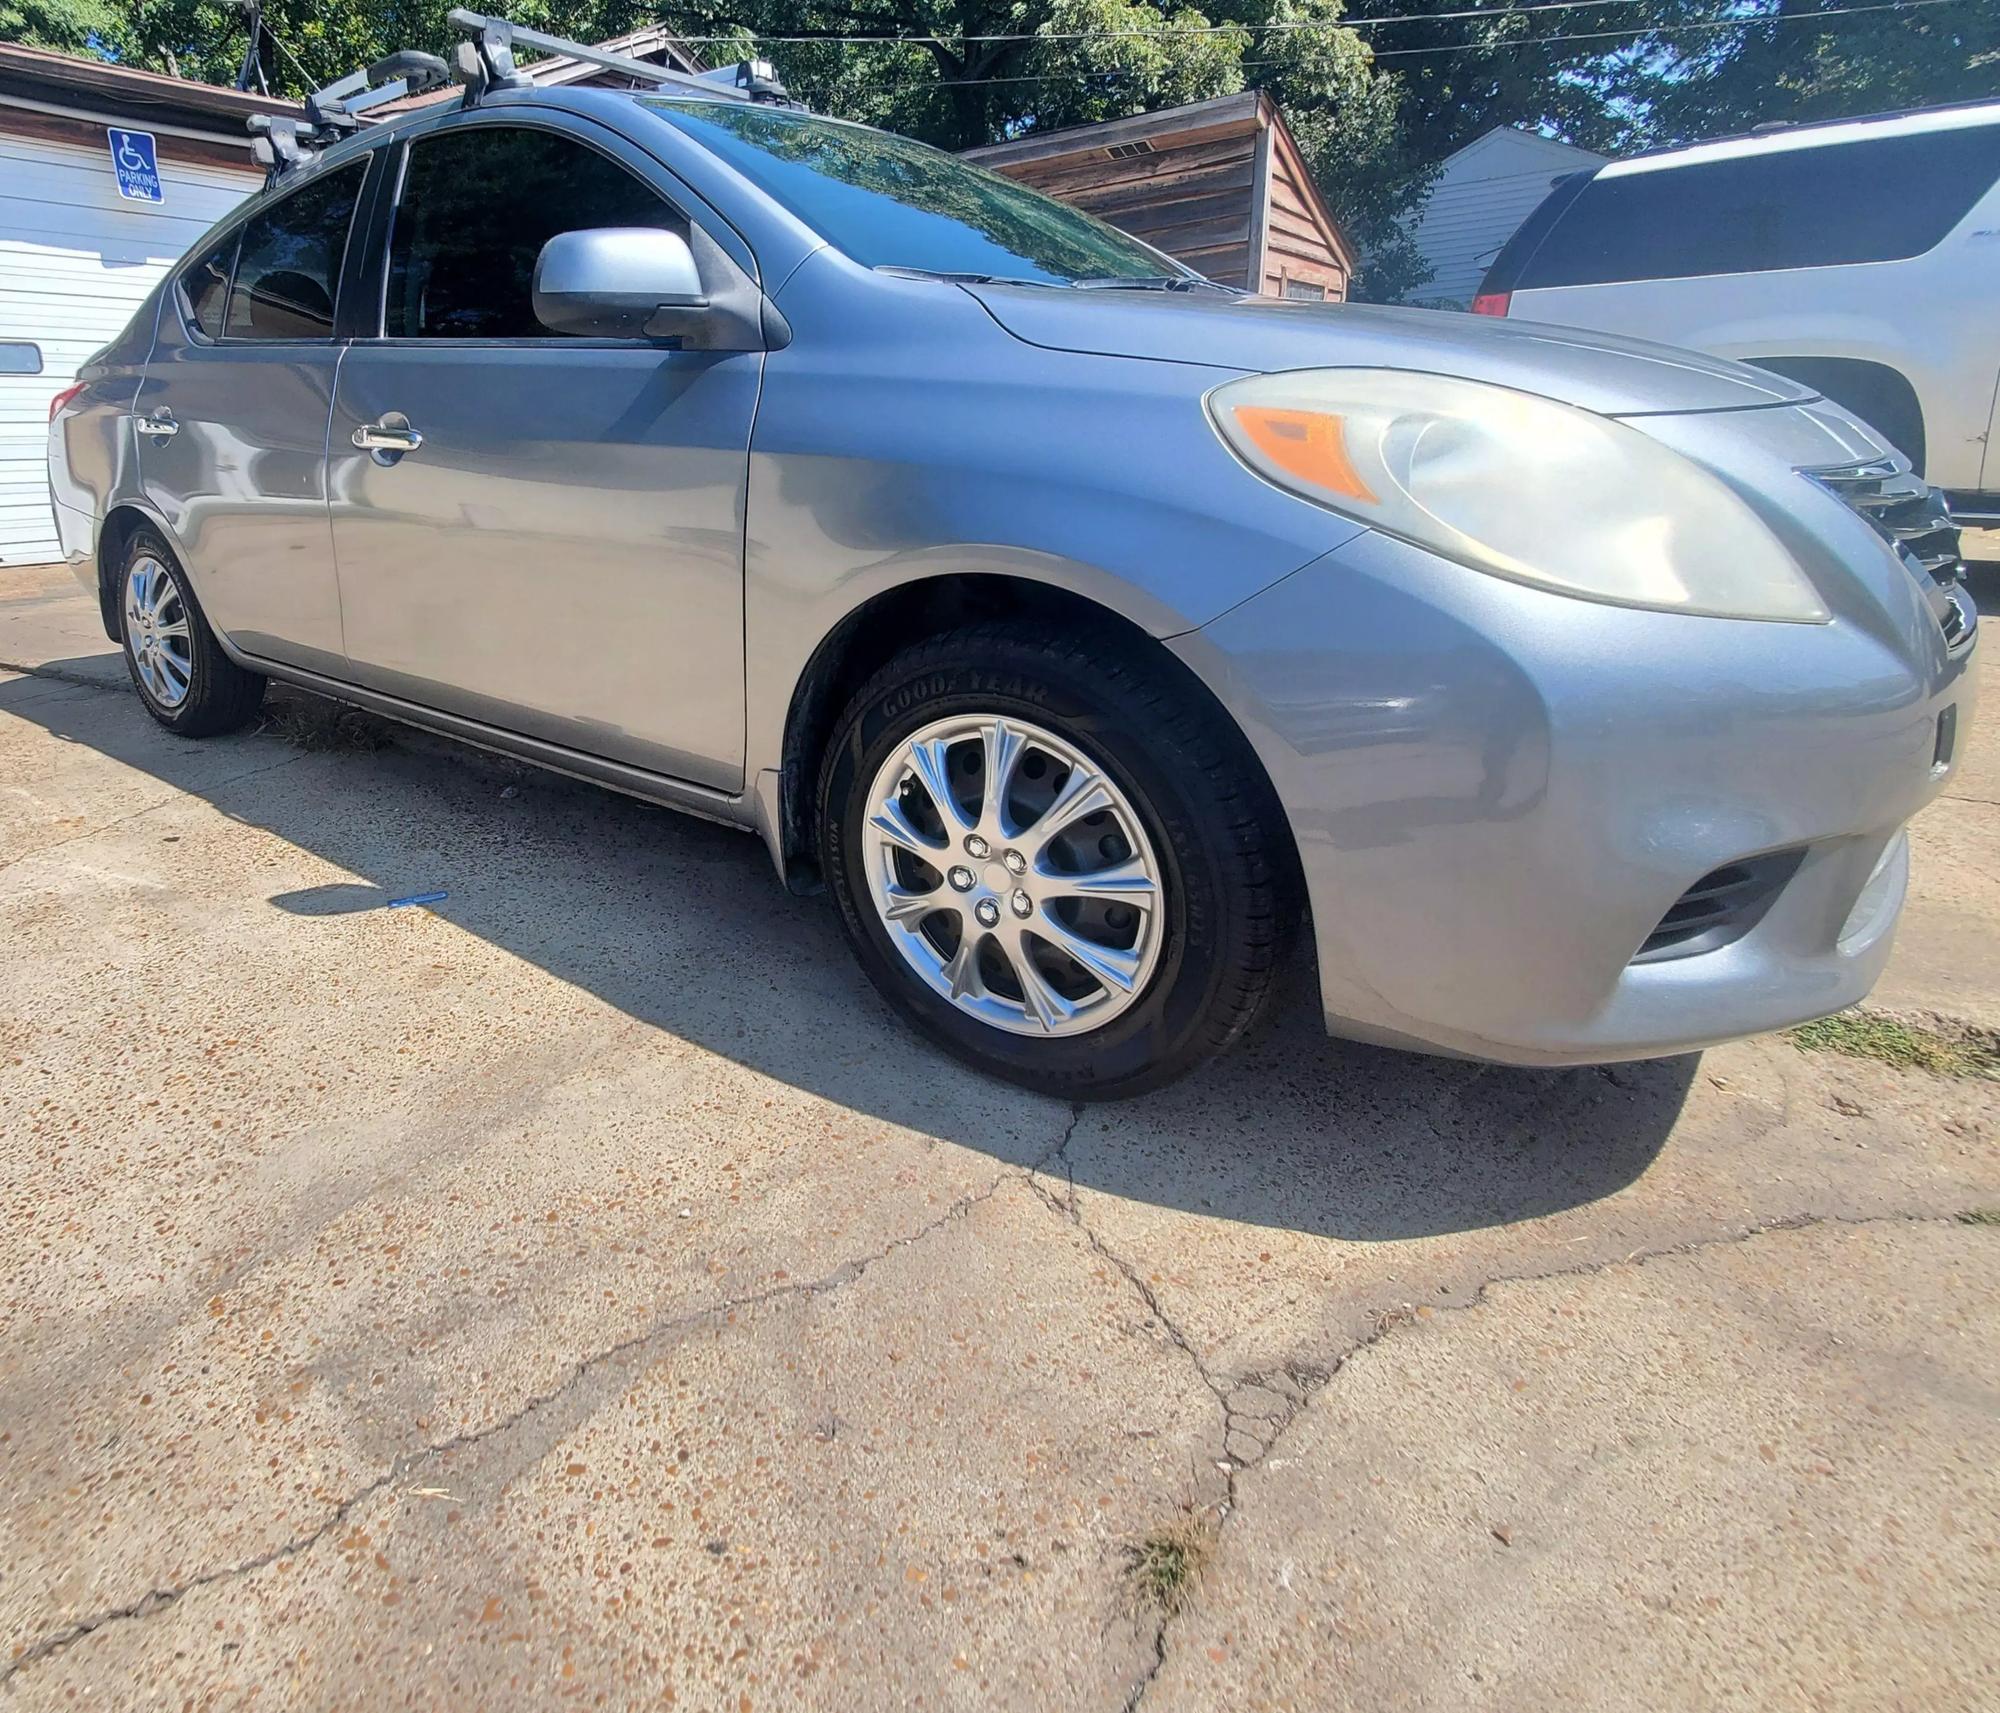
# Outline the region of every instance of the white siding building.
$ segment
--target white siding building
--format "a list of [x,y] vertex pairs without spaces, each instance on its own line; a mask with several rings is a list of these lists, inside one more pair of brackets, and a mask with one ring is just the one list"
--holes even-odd
[[1601,163],[1604,156],[1513,127],[1496,127],[1449,157],[1424,206],[1415,233],[1416,248],[1435,271],[1432,280],[1411,295],[1418,300],[1443,306],[1467,307],[1488,265],[1549,189],[1554,178]]
[[[46,434],[50,399],[73,380],[79,365],[120,331],[153,285],[206,228],[263,184],[263,174],[252,161],[243,118],[253,110],[297,112],[285,104],[128,69],[0,43],[0,565],[31,563],[59,556],[46,483]],[[112,126],[152,136],[161,200],[122,198],[107,132]]]

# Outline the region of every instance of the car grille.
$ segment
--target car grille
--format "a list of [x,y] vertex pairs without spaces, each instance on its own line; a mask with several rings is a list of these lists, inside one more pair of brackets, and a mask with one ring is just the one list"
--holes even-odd
[[1668,910],[1632,961],[1636,963],[1658,962],[1713,951],[1738,939],[1756,925],[1800,864],[1804,852],[1794,849],[1728,863],[1701,878]]
[[1941,493],[1892,460],[1884,459],[1806,471],[1869,522],[1890,544],[1918,582],[1951,650],[1969,643],[1976,624],[1976,608],[1960,586],[1964,569],[1957,530]]

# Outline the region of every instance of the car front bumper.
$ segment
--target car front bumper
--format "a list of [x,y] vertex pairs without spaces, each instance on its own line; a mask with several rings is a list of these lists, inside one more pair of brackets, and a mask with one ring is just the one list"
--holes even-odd
[[[1670,1054],[1824,1015],[1865,996],[1885,965],[1908,878],[1905,823],[1948,779],[1973,717],[1973,643],[1951,653],[1905,567],[1870,534],[1832,530],[1833,545],[1861,568],[1829,625],[1776,624],[1621,609],[1553,595],[1467,570],[1379,534],[1360,537],[1171,646],[1219,694],[1259,752],[1290,818],[1310,903],[1327,1025],[1332,1033],[1517,1064],[1592,1063]],[[1777,851],[1798,857],[1754,924],[1724,945],[1655,961],[1633,961],[1685,893],[1723,866]]]

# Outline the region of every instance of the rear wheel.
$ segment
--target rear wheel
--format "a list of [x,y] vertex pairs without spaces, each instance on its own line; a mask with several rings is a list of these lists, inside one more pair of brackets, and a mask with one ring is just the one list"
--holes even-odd
[[888,663],[856,696],[835,731],[821,776],[822,862],[852,944],[877,988],[925,1034],[983,1070],[1046,1091],[1083,1099],[1133,1095],[1176,1077],[1240,1037],[1264,1005],[1292,925],[1290,862],[1269,790],[1239,737],[1196,689],[1128,643],[1077,638],[1025,623],[973,627],[920,644]]
[[183,570],[168,548],[150,531],[140,529],[126,546],[119,569],[118,602],[120,636],[130,675],[148,712],[166,728],[188,738],[215,735],[240,728],[256,714],[264,695],[265,679],[236,665],[222,651],[195,600]]

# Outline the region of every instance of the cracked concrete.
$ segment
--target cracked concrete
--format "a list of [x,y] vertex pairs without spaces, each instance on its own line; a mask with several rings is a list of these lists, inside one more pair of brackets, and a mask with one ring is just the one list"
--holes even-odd
[[[294,752],[269,732],[188,746],[143,720],[83,598],[10,572],[1,591],[0,702],[0,1143],[8,1162],[0,1325],[0,1680],[11,1703],[511,1706],[560,1696],[719,1708],[1264,1706],[1975,1705],[1995,1656],[1991,1348],[1999,1235],[1951,1216],[2000,1201],[2000,1091],[1759,1043],[1613,1072],[1514,1073],[1328,1043],[1311,1027],[1308,971],[1278,1025],[1209,1075],[1129,1107],[1076,1109],[962,1074],[899,1032],[851,968],[825,909],[777,890],[753,841],[410,736],[377,753]],[[2000,1019],[2000,831],[1983,803],[1940,803],[1917,826],[1918,893],[1887,991],[1897,1004]],[[1215,1556],[1189,1610],[1161,1623],[1124,1586],[1124,1548],[1190,1510],[1215,1519]],[[2000,790],[1986,744],[1954,783],[1965,796]],[[390,896],[447,890],[434,910],[382,910]]]
[[1243,1513],[1225,1534],[1196,1610],[1174,1629],[1148,1708],[1367,1708],[1988,1707],[1996,1690],[1993,1557],[2000,1482],[2000,1401],[1990,1359],[2000,1324],[2000,1240],[1950,1220],[1887,1220],[1771,1228],[1592,1270],[1488,1286],[1470,1311],[1411,1321],[1357,1353],[1256,1478]]

